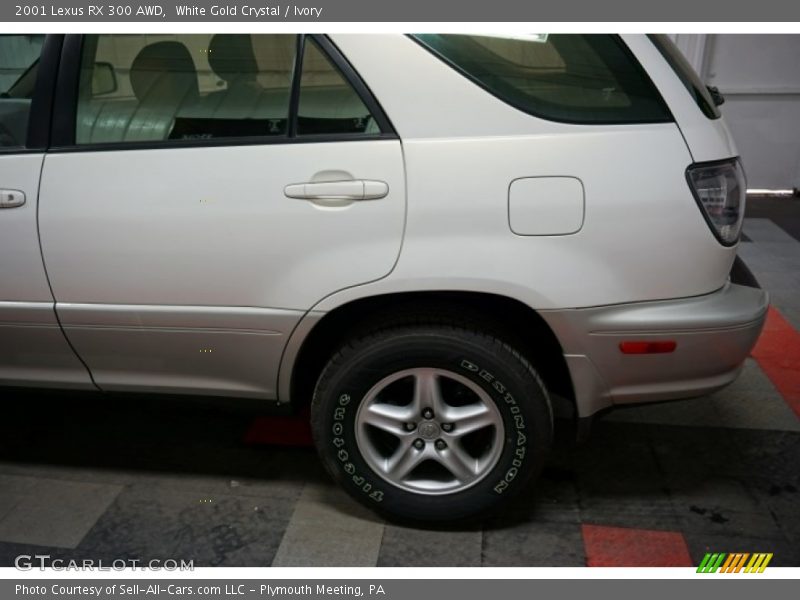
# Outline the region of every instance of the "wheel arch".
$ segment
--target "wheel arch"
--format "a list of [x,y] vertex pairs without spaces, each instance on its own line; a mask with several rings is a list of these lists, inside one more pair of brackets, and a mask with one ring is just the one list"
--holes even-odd
[[290,403],[295,410],[309,406],[318,376],[335,350],[347,337],[378,328],[405,324],[424,323],[426,316],[443,315],[483,327],[506,340],[537,367],[544,382],[552,393],[556,414],[575,416],[575,395],[570,374],[560,342],[551,328],[538,312],[521,301],[506,296],[483,292],[463,291],[419,291],[373,295],[351,300],[325,313],[310,311],[293,331],[281,360],[278,385],[279,403]]

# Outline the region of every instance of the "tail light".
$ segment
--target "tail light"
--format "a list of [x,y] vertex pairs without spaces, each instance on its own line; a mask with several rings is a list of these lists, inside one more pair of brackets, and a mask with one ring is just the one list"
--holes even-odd
[[746,178],[739,158],[731,160],[712,163],[703,163],[690,166],[687,170],[687,178],[696,200],[713,233],[724,246],[731,246],[737,242],[741,231],[744,216],[746,193]]

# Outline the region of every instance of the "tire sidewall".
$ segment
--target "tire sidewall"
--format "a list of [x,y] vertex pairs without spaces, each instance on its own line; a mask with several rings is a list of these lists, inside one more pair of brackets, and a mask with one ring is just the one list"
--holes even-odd
[[[492,340],[468,333],[441,332],[408,332],[359,345],[342,354],[325,369],[315,392],[313,412],[313,434],[326,468],[347,491],[361,502],[386,515],[415,520],[454,520],[497,508],[526,485],[540,469],[552,440],[552,416],[546,391],[531,367],[510,349]],[[504,429],[502,453],[492,470],[478,482],[463,490],[447,494],[429,495],[417,494],[397,487],[384,479],[369,466],[361,456],[356,437],[356,417],[361,403],[376,383],[390,374],[419,367],[444,369],[465,377],[484,389],[501,413]]]

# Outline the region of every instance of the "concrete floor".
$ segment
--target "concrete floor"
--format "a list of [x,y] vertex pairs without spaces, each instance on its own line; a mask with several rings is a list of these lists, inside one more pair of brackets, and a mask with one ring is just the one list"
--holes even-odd
[[[698,564],[706,551],[775,553],[771,565],[800,566],[800,421],[785,391],[756,360],[750,359],[739,381],[720,393],[701,399],[617,410],[600,419],[586,445],[574,446],[565,431],[559,431],[556,448],[540,482],[500,517],[477,524],[470,530],[423,531],[385,523],[353,502],[329,482],[311,448],[283,448],[243,443],[255,415],[152,398],[35,392],[3,395],[4,418],[0,423],[0,566],[10,566],[19,553],[78,559],[193,559],[196,566],[408,566],[580,566],[588,564]],[[740,253],[773,297],[773,306],[800,332],[800,201],[781,200],[780,210],[752,201]]]

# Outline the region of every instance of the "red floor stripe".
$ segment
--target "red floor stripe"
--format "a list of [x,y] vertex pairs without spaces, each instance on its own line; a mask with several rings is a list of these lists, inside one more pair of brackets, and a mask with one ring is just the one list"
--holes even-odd
[[786,319],[774,308],[770,306],[763,332],[751,354],[798,417],[800,419],[800,335]]
[[682,534],[678,532],[647,530],[582,524],[582,529],[587,565],[591,567],[662,567],[693,566],[687,545]]
[[313,445],[308,412],[294,416],[285,416],[263,417],[257,418],[251,425],[245,435],[244,442],[248,444],[258,444],[297,447],[307,447]]

